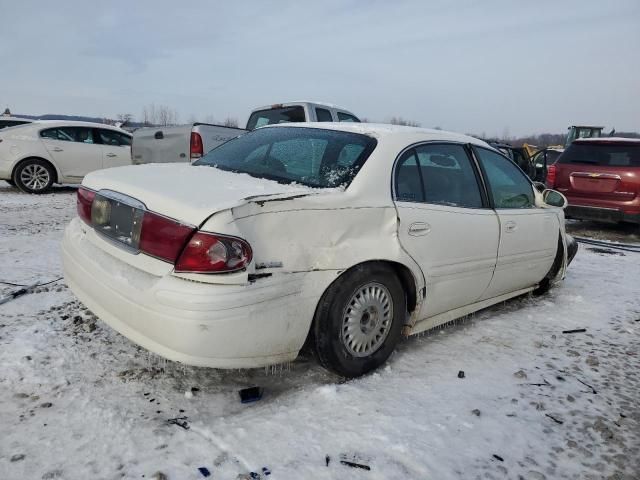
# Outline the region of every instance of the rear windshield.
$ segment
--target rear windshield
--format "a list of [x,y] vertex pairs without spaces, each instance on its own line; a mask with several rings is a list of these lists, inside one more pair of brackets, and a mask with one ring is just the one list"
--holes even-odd
[[246,130],[252,130],[266,125],[282,123],[299,122],[305,122],[305,114],[302,106],[294,106],[290,107],[286,107],[262,110],[258,111],[252,113],[247,123]]
[[377,140],[365,135],[340,131],[311,128],[293,127],[280,127],[255,130],[227,142],[212,150],[193,165],[206,165],[233,172],[250,174],[255,177],[275,180],[282,183],[297,183],[313,187],[322,188],[348,186],[375,147]]
[[572,143],[560,157],[557,163],[566,164],[587,164],[616,167],[640,167],[640,143],[636,144],[600,143],[591,142],[587,143]]

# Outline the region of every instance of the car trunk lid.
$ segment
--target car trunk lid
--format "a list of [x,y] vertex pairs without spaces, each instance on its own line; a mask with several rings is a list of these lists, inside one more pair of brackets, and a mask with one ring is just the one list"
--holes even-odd
[[250,199],[266,196],[270,198],[313,193],[314,190],[304,186],[281,184],[271,180],[253,177],[246,174],[234,173],[207,166],[196,166],[185,164],[150,164],[145,165],[120,167],[93,172],[85,177],[83,186],[97,192],[104,191],[110,200],[136,207],[138,201],[145,209],[188,225],[199,226],[214,213],[240,205]]

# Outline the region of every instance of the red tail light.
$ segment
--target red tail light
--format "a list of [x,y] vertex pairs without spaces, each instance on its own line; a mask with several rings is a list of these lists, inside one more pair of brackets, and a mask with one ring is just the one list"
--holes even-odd
[[555,186],[557,174],[557,167],[555,164],[551,164],[553,165],[548,166],[546,180],[546,184],[548,188],[554,188]]
[[[129,245],[144,253],[175,265],[176,271],[183,272],[219,273],[232,272],[246,268],[252,260],[252,249],[245,240],[235,237],[196,231],[195,227],[183,224],[174,220],[146,210],[137,210],[142,216],[141,226],[137,233],[132,232]],[[96,226],[102,225],[94,216],[96,224],[92,224],[92,209],[96,195],[94,191],[81,187],[77,190],[77,210],[80,217],[87,225]]]
[[138,247],[140,251],[163,260],[174,263],[178,257],[189,237],[193,233],[194,228],[150,212],[145,212],[143,217],[140,240]]
[[77,191],[77,212],[80,218],[87,224],[91,225],[91,209],[93,201],[95,197],[96,193],[81,186]]
[[252,261],[252,251],[250,245],[245,241],[239,238],[201,232],[197,232],[190,239],[175,265],[176,272],[191,272],[214,273],[238,271],[246,267]]
[[190,158],[195,159],[199,158],[203,156],[203,144],[202,139],[200,134],[196,132],[192,132],[190,140]]

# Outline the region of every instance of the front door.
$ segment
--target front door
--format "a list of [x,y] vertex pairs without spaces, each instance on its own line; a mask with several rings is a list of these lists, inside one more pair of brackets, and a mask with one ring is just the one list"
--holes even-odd
[[93,134],[92,127],[59,127],[47,129],[40,132],[41,139],[43,143],[64,177],[70,180],[77,180],[81,179],[90,172],[102,168],[103,155],[102,146],[96,143]]
[[505,157],[489,149],[473,147],[483,170],[489,192],[500,223],[500,243],[496,267],[493,279],[483,298],[489,298],[533,286],[540,282],[551,268],[556,254],[558,243],[559,223],[558,216],[551,210],[535,206],[534,188],[524,173]]
[[398,160],[394,175],[394,195],[399,218],[398,233],[402,246],[422,268],[426,282],[426,299],[418,318],[421,319],[473,303],[481,297],[491,281],[496,261],[499,237],[499,224],[497,214],[489,208],[479,186],[478,175],[464,145],[447,143],[427,143],[409,150]]

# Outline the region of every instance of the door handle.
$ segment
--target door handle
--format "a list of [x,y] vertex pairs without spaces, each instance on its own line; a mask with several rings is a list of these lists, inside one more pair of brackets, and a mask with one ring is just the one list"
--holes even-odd
[[514,221],[509,221],[505,223],[505,230],[507,233],[511,233],[517,230],[517,223]]
[[428,234],[431,230],[431,226],[427,223],[423,222],[415,222],[410,225],[408,230],[408,234],[412,236],[419,236]]
[[109,157],[116,157],[117,155],[113,153],[107,153],[106,156]]
[[63,150],[63,149],[59,147],[56,147],[52,149],[53,151],[58,152],[62,152]]

